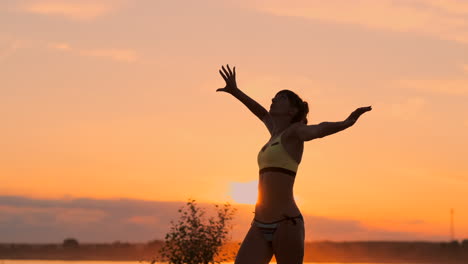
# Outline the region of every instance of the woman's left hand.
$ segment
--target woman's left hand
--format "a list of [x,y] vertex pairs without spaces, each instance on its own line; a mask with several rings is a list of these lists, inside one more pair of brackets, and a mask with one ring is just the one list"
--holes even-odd
[[366,107],[362,107],[358,108],[350,114],[350,116],[344,121],[350,126],[352,126],[358,119],[362,114],[368,111],[371,111],[372,109],[372,107],[370,106]]

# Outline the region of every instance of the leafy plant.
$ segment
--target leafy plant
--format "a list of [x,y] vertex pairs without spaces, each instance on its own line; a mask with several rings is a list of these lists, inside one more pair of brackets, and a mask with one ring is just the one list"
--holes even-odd
[[206,221],[205,216],[205,210],[199,207],[193,199],[189,199],[185,206],[177,211],[181,214],[178,222],[171,221],[171,230],[166,234],[164,244],[160,251],[163,260],[173,264],[197,264],[220,263],[228,260],[229,253],[221,253],[222,246],[229,240],[228,233],[232,227],[230,223],[236,210],[228,203],[221,206],[215,205],[217,214],[216,217],[211,217]]

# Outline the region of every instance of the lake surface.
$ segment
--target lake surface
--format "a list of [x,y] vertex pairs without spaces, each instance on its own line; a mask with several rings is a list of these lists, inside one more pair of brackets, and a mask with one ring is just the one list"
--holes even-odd
[[[0,260],[0,264],[137,264],[148,263],[150,262],[127,261],[74,261],[52,260]],[[331,262],[305,262],[302,264],[364,264],[362,263],[353,263]],[[233,264],[233,262],[226,262],[222,264]],[[365,263],[368,264],[385,264],[383,263]],[[270,262],[271,264],[275,264],[277,262]],[[411,264],[410,262],[406,264]]]

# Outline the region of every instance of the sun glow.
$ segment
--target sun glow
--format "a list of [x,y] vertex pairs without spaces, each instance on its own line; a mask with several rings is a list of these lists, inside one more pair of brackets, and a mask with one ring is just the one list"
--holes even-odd
[[232,182],[230,188],[230,195],[234,200],[235,202],[245,204],[255,204],[257,199],[258,191],[258,180],[253,180],[255,181],[245,182]]

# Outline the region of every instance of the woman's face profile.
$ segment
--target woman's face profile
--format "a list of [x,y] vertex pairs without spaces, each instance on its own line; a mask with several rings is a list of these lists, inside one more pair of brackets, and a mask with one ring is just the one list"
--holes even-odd
[[288,113],[291,109],[292,111],[291,106],[289,100],[286,94],[275,94],[277,95],[273,98],[272,99],[272,103],[270,107],[270,114],[283,114]]
[[288,106],[289,108],[289,102],[286,95],[282,94],[278,94],[273,98],[272,99],[272,103],[270,107],[271,108],[279,109],[280,108],[285,108],[285,106]]

